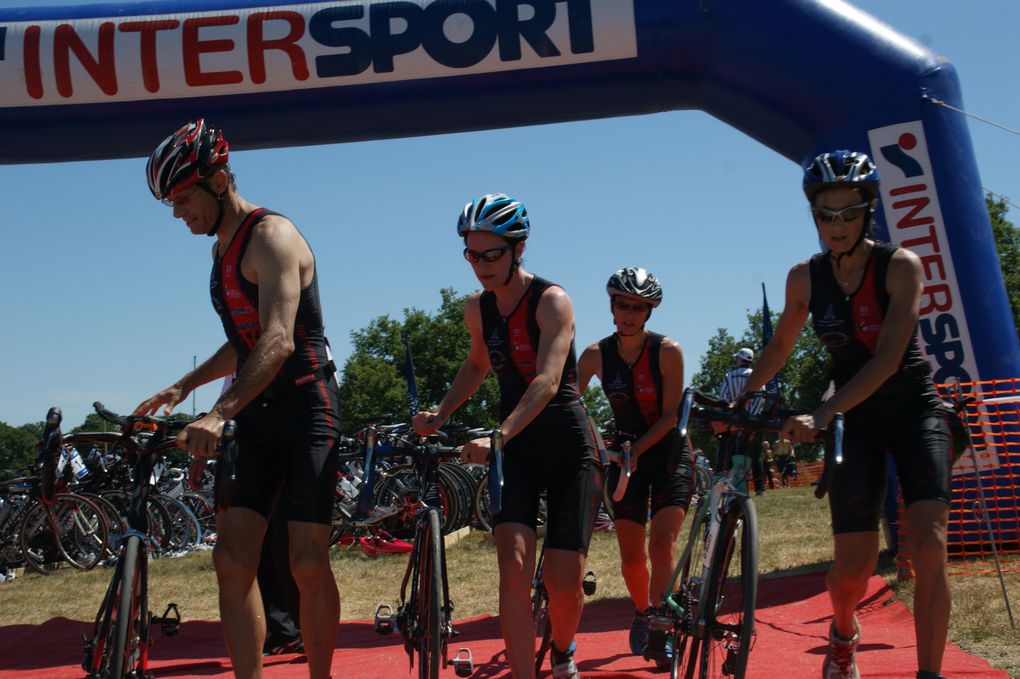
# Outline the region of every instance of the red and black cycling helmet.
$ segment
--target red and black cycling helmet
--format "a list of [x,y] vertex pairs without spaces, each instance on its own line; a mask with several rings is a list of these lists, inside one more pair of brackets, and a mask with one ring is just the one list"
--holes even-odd
[[837,150],[818,155],[804,170],[803,189],[809,202],[813,202],[815,195],[823,189],[840,187],[857,189],[865,200],[872,201],[878,196],[880,181],[878,169],[865,153],[846,150]]
[[150,190],[157,199],[167,201],[177,192],[199,183],[211,193],[203,181],[213,170],[227,166],[229,157],[229,146],[221,131],[207,127],[203,118],[195,122],[190,122],[160,143],[150,156],[145,171]]
[[618,295],[634,298],[647,303],[653,308],[657,307],[662,301],[662,287],[656,277],[642,268],[634,268],[628,267],[619,270],[612,275],[607,283],[607,293],[612,297]]

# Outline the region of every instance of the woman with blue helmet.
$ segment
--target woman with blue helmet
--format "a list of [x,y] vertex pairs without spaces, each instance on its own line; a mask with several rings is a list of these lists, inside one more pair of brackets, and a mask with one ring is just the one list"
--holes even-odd
[[783,366],[810,314],[817,335],[831,355],[834,393],[811,414],[789,418],[782,433],[793,442],[811,442],[837,411],[845,413],[844,458],[834,469],[829,495],[834,541],[834,563],[826,577],[834,614],[822,674],[825,679],[859,679],[855,656],[862,632],[855,613],[877,561],[879,516],[884,489],[886,452],[892,452],[907,506],[908,540],[916,571],[914,610],[919,679],[938,679],[945,645],[950,608],[949,584],[945,568],[950,466],[950,436],[945,416],[916,336],[922,288],[920,259],[913,252],[874,239],[869,230],[879,191],[879,170],[864,153],[842,150],[820,154],[805,168],[803,186],[824,251],[795,265],[788,274],[785,307],[773,335],[744,389],[760,390]]
[[[573,640],[583,605],[582,576],[599,496],[600,483],[593,434],[576,385],[576,362],[573,342],[574,315],[571,301],[562,288],[522,269],[521,260],[531,225],[523,203],[504,194],[487,194],[465,205],[456,227],[466,246],[463,251],[483,289],[465,302],[465,320],[471,336],[470,352],[436,411],[419,413],[412,424],[419,434],[433,433],[479,388],[491,368],[498,377],[501,395],[500,424],[504,447],[502,510],[492,518],[500,573],[499,607],[501,627],[513,676],[518,679],[534,677],[535,630],[530,598],[532,577],[535,569],[539,494],[545,488],[547,496],[544,581],[549,594],[549,619],[552,626],[552,677],[570,679],[579,677],[573,658]],[[461,459],[482,463],[488,460],[489,438],[473,440],[464,446]]]

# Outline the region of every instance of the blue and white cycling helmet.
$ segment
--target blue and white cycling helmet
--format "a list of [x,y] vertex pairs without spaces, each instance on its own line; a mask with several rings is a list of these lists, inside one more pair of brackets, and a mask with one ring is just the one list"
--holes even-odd
[[809,201],[813,201],[816,194],[823,189],[837,187],[854,188],[860,191],[863,198],[868,201],[874,200],[878,195],[880,180],[878,169],[866,154],[847,150],[837,150],[818,155],[804,170],[803,185],[804,192]]
[[457,230],[459,236],[464,237],[471,231],[489,232],[511,240],[525,240],[530,232],[530,225],[525,206],[521,202],[502,193],[495,194],[486,194],[465,205],[458,221]]

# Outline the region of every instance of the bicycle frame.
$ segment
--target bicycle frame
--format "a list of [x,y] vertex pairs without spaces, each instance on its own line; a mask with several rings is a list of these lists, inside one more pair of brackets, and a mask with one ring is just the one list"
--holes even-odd
[[[120,433],[85,432],[70,434],[63,440],[73,443],[110,443],[123,449],[133,469],[133,480],[127,518],[128,528],[120,539],[117,565],[95,619],[92,638],[84,640],[82,665],[90,679],[120,679],[125,676],[149,678],[148,664],[151,624],[158,623],[166,636],[174,636],[180,628],[180,616],[175,603],[170,603],[161,617],[154,616],[148,609],[148,553],[149,549],[147,504],[152,488],[150,480],[153,468],[164,453],[175,447],[176,433],[192,421],[172,421],[145,416],[120,417],[106,409],[98,401],[93,406],[103,418],[123,427]],[[236,426],[230,421],[225,425],[221,457],[227,482],[232,481]],[[229,489],[221,489],[220,502],[224,502],[224,492],[229,498]]]

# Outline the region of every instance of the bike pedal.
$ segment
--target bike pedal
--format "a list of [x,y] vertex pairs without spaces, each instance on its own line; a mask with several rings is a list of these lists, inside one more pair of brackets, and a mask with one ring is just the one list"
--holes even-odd
[[596,591],[597,585],[596,576],[592,571],[588,571],[585,575],[582,584],[583,593],[587,596],[592,596]]
[[458,677],[470,677],[473,672],[473,658],[470,650],[466,648],[460,648],[450,662],[453,664],[455,673]]
[[179,612],[175,603],[169,603],[163,614],[159,619],[160,627],[164,636],[171,637],[177,635],[180,629],[181,617]]
[[83,651],[82,668],[87,672],[91,672],[93,656],[93,649],[94,645],[92,640],[88,639],[83,632]]
[[374,628],[377,633],[381,635],[387,635],[393,632],[397,625],[397,616],[393,614],[391,606],[384,604],[380,604],[377,609],[374,620]]

